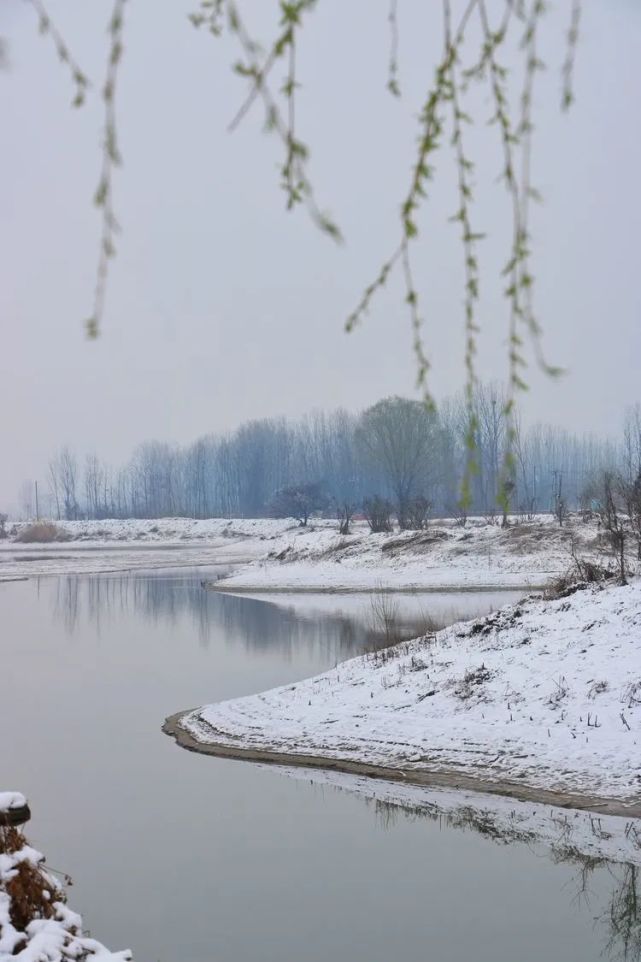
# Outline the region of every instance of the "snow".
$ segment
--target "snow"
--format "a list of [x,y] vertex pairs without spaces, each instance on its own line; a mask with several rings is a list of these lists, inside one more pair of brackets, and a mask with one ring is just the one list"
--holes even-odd
[[[0,541],[0,582],[34,576],[68,574],[89,574],[135,570],[217,565],[230,566],[246,562],[266,553],[265,540],[281,536],[292,525],[292,521],[211,519],[210,520],[179,519],[115,520],[55,522],[66,539],[51,543],[22,543],[10,540]],[[18,531],[25,525],[16,525]]]
[[390,770],[410,780],[425,774],[452,773],[499,787],[508,785],[615,800],[624,805],[638,803],[641,787],[641,651],[641,581],[626,586],[587,589],[554,601],[532,598],[477,621],[457,624],[438,633],[379,652],[352,659],[319,676],[260,694],[206,706],[183,716],[179,725],[197,741],[235,752],[274,752],[285,757],[299,755],[346,764],[363,763]]
[[426,531],[373,535],[364,522],[355,523],[349,536],[339,536],[335,520],[315,521],[305,528],[290,519],[186,519],[77,521],[57,523],[67,540],[49,544],[23,544],[13,541],[0,542],[0,579],[63,573],[86,573],[218,564],[233,566],[234,571],[214,586],[225,591],[375,591],[381,587],[394,591],[489,590],[498,587],[537,589],[569,568],[573,543],[586,557],[599,558],[599,540],[596,525],[573,518],[561,529],[551,517],[538,517],[502,528],[483,519],[470,519],[464,528],[450,519],[434,520]]
[[[296,523],[289,519],[229,519],[223,518],[197,519],[177,517],[154,519],[115,519],[60,521],[53,522],[63,534],[65,544],[69,541],[83,541],[98,544],[109,542],[132,542],[143,541],[149,543],[179,542],[185,540],[196,542],[217,537],[229,538],[252,537],[263,538],[272,535],[279,535]],[[14,526],[18,535],[30,522],[19,522]]]
[[[99,942],[84,934],[81,917],[69,909],[65,903],[65,896],[57,881],[43,868],[44,856],[25,842],[14,851],[4,851],[11,846],[0,846],[0,962],[66,962],[72,960],[91,962],[130,962],[132,956],[129,951],[111,952]],[[38,870],[46,886],[54,895],[51,918],[33,918],[23,931],[15,927],[11,919],[12,898],[7,884],[17,876],[21,864],[27,864]],[[0,804],[6,795],[10,805],[16,797],[26,801],[18,793],[0,793]],[[4,838],[0,828],[0,844]]]
[[598,557],[598,533],[595,525],[574,520],[562,529],[550,518],[538,517],[503,529],[482,519],[470,519],[465,528],[450,520],[435,520],[426,531],[388,534],[372,534],[364,523],[356,524],[349,536],[339,536],[334,523],[311,529],[294,528],[277,539],[266,556],[238,569],[214,585],[217,589],[229,591],[375,591],[382,587],[388,590],[490,590],[497,587],[538,589],[569,568],[573,543],[585,556]]
[[13,809],[25,807],[27,803],[25,796],[18,792],[6,791],[0,791],[0,812],[7,812]]

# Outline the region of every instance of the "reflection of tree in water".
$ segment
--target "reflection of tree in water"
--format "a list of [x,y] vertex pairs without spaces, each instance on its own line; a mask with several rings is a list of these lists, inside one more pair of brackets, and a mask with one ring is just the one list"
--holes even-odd
[[621,962],[638,962],[641,958],[641,906],[639,902],[639,867],[631,863],[616,863],[600,858],[585,856],[568,855],[567,859],[558,859],[576,864],[578,868],[576,901],[585,901],[589,906],[589,879],[598,868],[607,871],[611,879],[611,889],[606,910],[596,918],[596,922],[603,926],[608,932],[603,955],[611,960],[621,960]]
[[[577,872],[572,902],[590,906],[590,880],[596,871],[609,874],[610,886],[606,899],[606,910],[595,917],[595,922],[607,931],[603,957],[622,962],[639,962],[641,958],[641,905],[639,887],[639,866],[632,863],[617,863],[602,857],[584,854],[574,846],[566,844],[563,827],[567,817],[549,815],[560,830],[559,839],[551,848],[550,855],[555,864],[575,865]],[[524,843],[531,845],[537,841],[535,834],[515,826],[507,827],[490,812],[467,806],[446,813],[438,804],[422,803],[414,805],[402,804],[376,798],[364,799],[374,806],[377,819],[384,829],[391,829],[399,819],[410,820],[428,819],[444,827],[473,831],[499,844]],[[625,834],[635,847],[641,849],[641,830],[637,823],[630,821],[627,826]],[[594,837],[605,837],[599,818],[589,819]]]
[[615,883],[609,909],[609,915],[606,919],[610,929],[610,935],[606,949],[612,958],[618,958],[627,962],[637,962],[641,957],[641,917],[638,888],[638,866],[630,864],[617,867],[616,871],[610,867]]
[[[85,618],[100,632],[101,626],[123,615],[140,617],[154,624],[177,624],[181,618],[189,618],[195,624],[200,642],[206,646],[214,635],[220,634],[228,644],[242,643],[251,652],[262,653],[274,650],[288,655],[297,649],[321,651],[328,661],[338,660],[363,650],[369,644],[368,631],[358,619],[336,614],[304,614],[253,598],[233,596],[204,589],[201,584],[202,572],[192,576],[150,576],[146,575],[102,576],[71,576],[56,578],[55,613],[70,634],[80,629]],[[596,917],[597,924],[605,929],[605,957],[623,962],[641,962],[641,907],[639,901],[639,867],[632,863],[618,863],[583,852],[571,844],[568,814],[549,814],[558,834],[549,852],[554,862],[577,868],[571,901],[590,905],[590,880],[599,872],[599,882],[609,879],[605,910]],[[368,797],[382,826],[389,829],[400,819],[427,819],[449,828],[472,831],[498,844],[520,843],[534,846],[538,839],[535,833],[515,822],[508,825],[492,812],[467,805],[450,811],[428,801],[413,805]],[[625,833],[630,843],[641,851],[641,830],[631,821]],[[589,821],[595,838],[605,837],[598,816]]]
[[514,824],[508,828],[491,812],[466,805],[461,806],[451,811],[446,811],[436,803],[423,802],[413,805],[405,803],[401,804],[377,798],[366,799],[366,803],[373,805],[377,819],[384,829],[391,829],[400,819],[413,820],[425,819],[438,823],[442,827],[472,831],[498,843],[509,844],[514,842],[533,843],[537,838],[532,831]]
[[327,662],[337,661],[365,650],[369,643],[369,631],[357,618],[335,613],[301,613],[273,603],[243,596],[231,596],[202,587],[202,571],[193,576],[151,576],[147,575],[101,576],[66,576],[57,579],[53,611],[70,635],[78,630],[86,618],[97,630],[123,615],[141,617],[152,624],[177,625],[181,619],[187,619],[195,626],[200,643],[207,646],[214,635],[222,635],[227,643],[242,643],[248,650],[258,653],[276,650],[289,656],[300,649],[322,654]]

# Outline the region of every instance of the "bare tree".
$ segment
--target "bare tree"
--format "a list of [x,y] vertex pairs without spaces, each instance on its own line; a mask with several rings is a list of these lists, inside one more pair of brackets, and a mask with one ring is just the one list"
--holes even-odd
[[351,501],[344,501],[340,502],[336,501],[336,507],[339,524],[339,533],[345,536],[350,533],[350,527],[356,507]]
[[50,460],[48,467],[51,498],[56,507],[56,516],[57,520],[61,520],[61,493],[58,466],[58,462],[57,457]]
[[378,533],[391,532],[393,529],[391,518],[393,508],[391,502],[377,495],[370,498],[366,498],[363,503],[363,508],[371,533]]
[[432,508],[432,502],[423,496],[418,495],[409,500],[407,508],[407,517],[406,528],[413,530],[423,530],[427,528],[430,515]]
[[398,397],[390,397],[379,402],[364,412],[357,433],[357,440],[372,464],[380,470],[395,500],[400,528],[406,527],[409,501],[417,492],[417,488],[425,486],[436,459],[437,433],[437,421],[435,415],[428,411],[422,403]]
[[567,514],[567,507],[565,499],[563,495],[563,472],[556,469],[553,473],[554,482],[553,493],[553,512],[560,526],[562,526]]
[[320,483],[314,483],[288,487],[276,492],[271,501],[271,513],[276,517],[293,517],[297,518],[301,526],[306,526],[312,512],[324,509],[327,505],[327,498]]
[[109,512],[107,503],[106,490],[107,469],[99,460],[95,454],[86,455],[84,473],[85,509],[89,517],[100,518],[108,516]]
[[78,470],[76,457],[68,447],[64,447],[60,452],[58,461],[60,482],[62,491],[65,515],[66,519],[73,520],[78,517],[78,507],[77,488]]
[[617,503],[620,487],[612,474],[606,473],[603,480],[603,497],[599,513],[600,518],[613,558],[618,569],[618,578],[621,585],[627,584],[625,556],[626,531],[623,517]]
[[619,481],[620,490],[624,499],[628,516],[630,528],[637,542],[637,558],[641,561],[641,469],[636,477],[631,482],[622,477]]

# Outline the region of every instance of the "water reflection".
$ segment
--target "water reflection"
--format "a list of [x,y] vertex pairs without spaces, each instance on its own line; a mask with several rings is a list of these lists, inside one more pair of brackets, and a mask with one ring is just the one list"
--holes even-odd
[[641,958],[641,904],[639,888],[639,874],[641,866],[641,820],[562,809],[473,793],[399,785],[340,773],[295,769],[281,769],[290,777],[358,795],[374,813],[379,828],[387,832],[393,831],[401,822],[436,822],[440,829],[472,832],[498,845],[524,845],[536,856],[550,859],[556,865],[565,865],[575,870],[569,883],[569,903],[591,915],[602,946],[602,955],[614,962],[639,962]]
[[624,865],[614,888],[610,906],[609,918],[610,936],[607,947],[611,954],[618,952],[619,957],[627,962],[641,958],[641,915],[638,892],[638,876],[639,870],[637,865]]
[[[222,634],[227,638],[241,641],[249,651],[278,651],[284,655],[303,647],[332,663],[362,652],[381,642],[381,630],[373,614],[373,597],[365,595],[285,595],[257,598],[245,595],[236,596],[210,590],[203,586],[206,580],[215,580],[227,573],[228,568],[208,569],[199,568],[187,576],[184,570],[178,575],[129,573],[122,575],[69,575],[56,578],[54,596],[54,616],[70,636],[78,633],[86,622],[98,631],[122,616],[141,618],[152,625],[185,623],[195,630],[202,647],[208,647],[213,637]],[[514,591],[494,594],[436,595],[395,595],[393,605],[398,614],[398,630],[406,639],[424,633],[427,624],[446,625],[464,617],[474,617],[522,596]]]
[[[295,779],[245,763],[203,757],[179,749],[159,730],[163,718],[178,708],[255,692],[321,671],[366,643],[368,598],[280,598],[275,603],[205,591],[199,584],[210,572],[49,578],[2,586],[0,708],[6,730],[20,735],[2,740],[2,766],[7,784],[19,785],[34,802],[33,842],[75,878],[74,901],[106,944],[133,946],[135,958],[202,962],[207,958],[277,962],[283,959],[422,962],[425,958],[446,962],[476,959],[480,962],[596,962],[601,958],[639,962],[641,941],[638,901],[641,833],[639,823],[454,792],[413,793],[408,786],[298,771]],[[171,872],[167,872],[167,840],[178,831],[180,844],[170,847]],[[436,605],[439,598],[423,597],[423,604]],[[118,819],[113,818],[114,793],[118,799]]]
[[249,651],[277,650],[281,654],[291,654],[292,650],[303,647],[321,654],[327,659],[336,661],[362,651],[368,646],[370,635],[366,626],[356,618],[337,613],[308,613],[305,617],[285,607],[253,598],[229,595],[203,588],[201,571],[192,577],[142,576],[68,576],[57,579],[54,595],[54,615],[70,636],[80,632],[87,621],[99,632],[104,625],[124,616],[136,616],[150,623],[177,626],[185,619],[195,629],[201,645],[206,648],[212,639],[221,635],[230,640],[241,640]]

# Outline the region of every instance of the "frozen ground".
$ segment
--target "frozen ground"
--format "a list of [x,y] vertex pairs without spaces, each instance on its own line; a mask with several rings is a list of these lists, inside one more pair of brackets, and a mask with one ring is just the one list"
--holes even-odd
[[279,536],[262,558],[235,571],[215,584],[216,589],[239,591],[375,591],[382,587],[399,591],[459,589],[475,590],[508,587],[532,589],[543,586],[553,577],[566,571],[571,564],[572,545],[587,557],[598,558],[602,551],[596,525],[574,519],[561,529],[551,518],[538,518],[505,528],[474,518],[464,528],[450,520],[434,521],[426,531],[389,534],[371,534],[364,523],[356,524],[351,535],[341,538],[333,524],[314,529],[293,528]]
[[[639,813],[641,794],[641,581],[635,580],[630,586],[587,589],[554,601],[531,598],[476,621],[456,624],[436,634],[348,661],[319,676],[264,693],[200,708],[181,716],[178,730],[194,747],[248,757],[343,767],[364,765],[407,780],[459,778],[459,785],[516,794],[546,792],[616,803],[615,810]],[[608,811],[607,804],[594,805]]]
[[[0,962],[66,962],[71,959],[80,962],[129,962],[132,958],[130,951],[112,953],[96,940],[85,934],[81,917],[67,908],[65,895],[59,883],[44,867],[44,856],[29,845],[18,829],[0,827]],[[27,805],[24,797],[18,792],[0,792],[0,814]]]
[[572,544],[585,556],[597,558],[602,550],[596,525],[572,518],[561,530],[551,518],[540,517],[504,528],[481,519],[469,519],[465,529],[451,520],[434,520],[427,531],[372,535],[364,522],[356,523],[350,536],[339,536],[334,520],[317,521],[304,528],[289,519],[179,519],[57,522],[64,539],[50,544],[23,544],[12,539],[0,541],[0,580],[41,574],[84,573],[178,566],[222,564],[235,567],[233,573],[216,583],[216,589],[239,591],[375,591],[381,587],[399,591],[456,589],[538,588],[570,566]]
[[[80,574],[160,568],[208,565],[234,566],[266,554],[265,541],[280,536],[291,522],[214,519],[203,521],[180,519],[56,522],[66,539],[48,544],[18,542],[12,539],[0,541],[0,582],[22,577],[75,573]],[[25,525],[17,525],[18,532]]]

